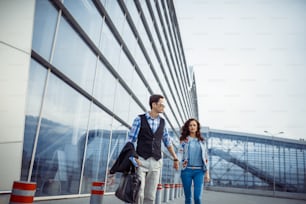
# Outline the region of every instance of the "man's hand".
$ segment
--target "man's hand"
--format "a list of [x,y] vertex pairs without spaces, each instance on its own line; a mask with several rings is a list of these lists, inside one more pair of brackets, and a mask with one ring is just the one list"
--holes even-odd
[[173,168],[177,170],[179,169],[179,160],[178,159],[174,159]]
[[138,165],[139,166],[143,165],[142,164],[139,159],[135,158],[136,161]]
[[179,169],[179,161],[175,152],[173,149],[172,145],[168,147],[168,150],[174,159],[173,158],[174,161],[173,168],[177,170]]

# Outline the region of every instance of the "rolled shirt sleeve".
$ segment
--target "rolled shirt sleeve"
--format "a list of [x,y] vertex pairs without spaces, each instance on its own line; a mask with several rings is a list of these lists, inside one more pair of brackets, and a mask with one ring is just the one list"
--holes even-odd
[[165,123],[165,125],[163,133],[163,137],[162,139],[165,146],[165,147],[169,148],[168,147],[172,146],[172,139],[169,134],[167,128]]
[[135,144],[137,140],[140,129],[141,121],[140,117],[139,116],[135,118],[133,122],[132,126],[128,135],[127,142],[132,142],[134,145],[135,146],[137,145]]

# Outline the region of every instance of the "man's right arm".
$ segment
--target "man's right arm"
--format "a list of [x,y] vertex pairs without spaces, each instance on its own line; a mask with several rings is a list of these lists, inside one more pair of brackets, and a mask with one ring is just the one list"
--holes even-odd
[[136,148],[136,143],[138,136],[139,131],[140,129],[140,125],[141,121],[139,116],[134,119],[134,120],[131,128],[128,135],[127,142],[132,142]]

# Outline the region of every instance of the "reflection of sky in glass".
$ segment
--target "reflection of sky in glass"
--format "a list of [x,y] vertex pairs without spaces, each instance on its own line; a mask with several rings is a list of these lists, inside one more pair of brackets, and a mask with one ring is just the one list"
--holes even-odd
[[57,68],[87,91],[87,92],[91,93],[93,88],[94,76],[97,58],[85,43],[81,39],[79,35],[73,30],[64,18],[61,18],[58,35],[55,48],[53,61],[52,62]]
[[56,77],[51,74],[49,79],[43,113],[43,117],[47,118],[50,120],[56,121],[66,125],[68,125],[82,129],[86,129],[88,121],[89,107],[89,101]]
[[43,93],[43,91],[45,84],[47,73],[46,69],[45,69],[35,61],[31,59],[30,71],[29,76],[30,78],[28,82],[27,97],[27,102],[26,115],[38,116],[42,101]]
[[37,52],[47,60],[50,60],[51,48],[53,41],[54,34],[55,30],[57,17],[58,13],[56,9],[53,7],[49,1],[37,1],[36,4],[35,14],[34,29],[33,36],[32,49]]
[[99,45],[100,35],[102,24],[102,18],[93,4],[92,1],[82,1],[68,0],[64,0],[64,4],[73,16],[81,26],[82,28],[94,42],[97,46]]

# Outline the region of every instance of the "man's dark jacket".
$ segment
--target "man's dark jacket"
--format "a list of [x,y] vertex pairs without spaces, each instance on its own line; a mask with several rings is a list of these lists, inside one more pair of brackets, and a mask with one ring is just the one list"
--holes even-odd
[[134,168],[135,168],[133,164],[129,159],[130,155],[131,156],[138,158],[138,156],[136,153],[133,143],[129,142],[128,141],[121,151],[117,159],[114,164],[110,170],[110,173],[113,174],[117,172],[127,173],[128,172]]

